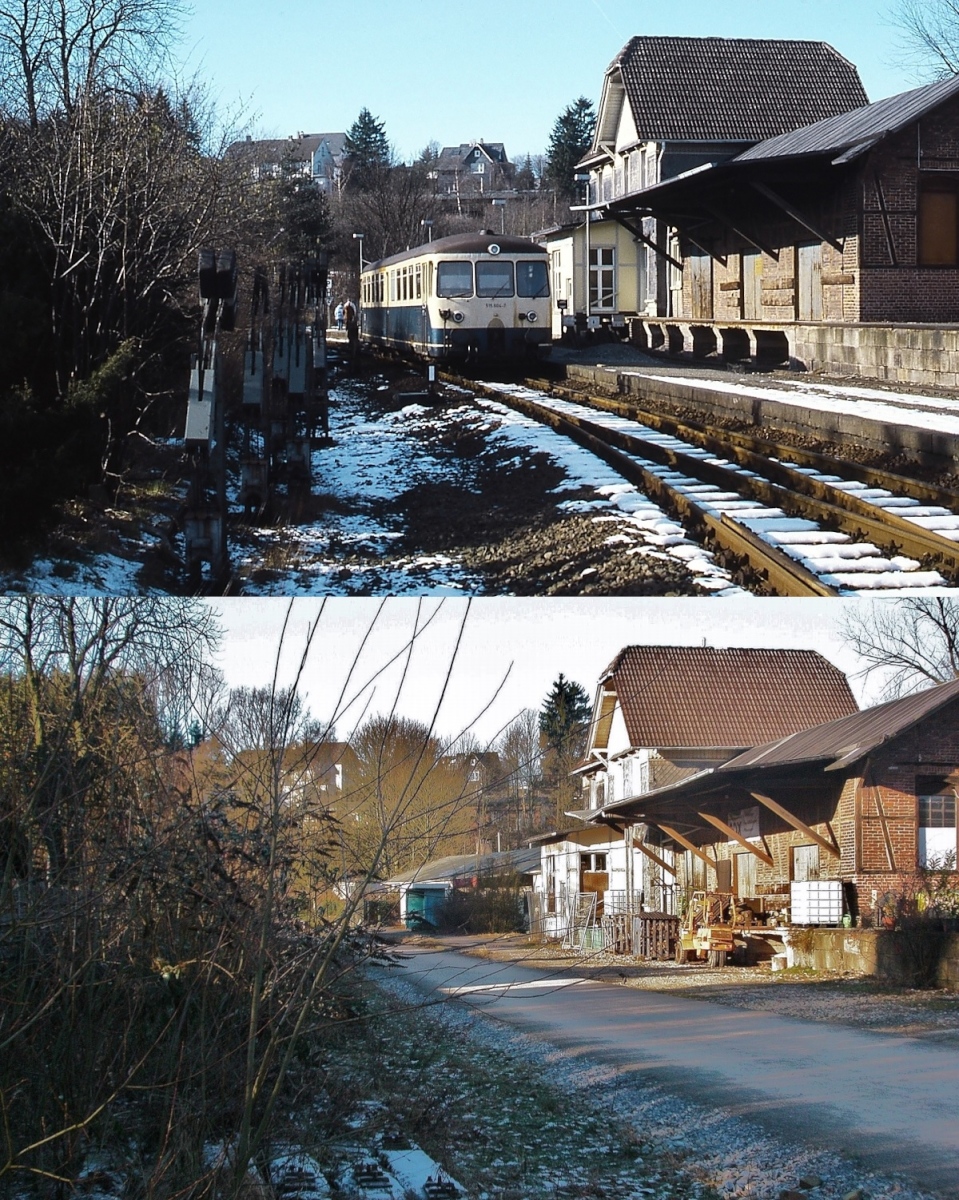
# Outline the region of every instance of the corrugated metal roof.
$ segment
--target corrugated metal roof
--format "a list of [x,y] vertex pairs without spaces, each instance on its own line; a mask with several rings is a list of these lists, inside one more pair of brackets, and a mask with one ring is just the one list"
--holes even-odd
[[662,141],[759,141],[866,104],[868,100],[856,67],[826,43],[815,41],[635,36],[612,62],[610,70],[620,69],[640,139]]
[[827,761],[832,763],[827,769],[836,769],[857,761],[886,741],[897,736],[953,700],[959,698],[959,679],[863,711],[850,716],[798,732],[788,737],[753,748],[723,765],[719,772],[739,771],[758,767],[763,769],[807,762]]
[[708,647],[630,646],[621,651],[603,677],[616,691],[631,746],[669,748],[733,748],[753,745],[858,711],[844,674],[814,651],[759,648],[716,649]]
[[959,77],[952,77],[856,109],[765,140],[736,157],[735,162],[755,161],[815,154],[835,154],[848,150],[863,152],[889,133],[905,127],[959,92]]
[[542,855],[538,847],[517,849],[481,855],[474,854],[451,856],[431,861],[415,869],[392,876],[387,882],[391,884],[450,881],[465,876],[515,873],[526,874],[538,869]]
[[603,810],[574,814],[587,819],[595,819],[601,813],[630,819],[655,810],[664,801],[667,805],[722,788],[724,778],[733,783],[732,776],[745,776],[752,787],[762,772],[803,765],[829,772],[852,766],[883,744],[894,739],[959,698],[959,684],[957,680],[832,721],[803,730],[785,738],[752,748],[721,766],[667,787],[606,806]]

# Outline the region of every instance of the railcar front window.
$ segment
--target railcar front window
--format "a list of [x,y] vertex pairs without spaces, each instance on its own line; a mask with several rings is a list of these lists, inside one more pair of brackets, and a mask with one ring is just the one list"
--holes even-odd
[[509,261],[494,261],[492,262],[477,262],[476,267],[477,282],[476,286],[477,296],[489,298],[514,296],[513,264]]
[[524,298],[545,298],[549,296],[549,286],[547,264],[543,261],[522,261],[516,263],[517,283],[517,295]]
[[446,298],[459,297],[470,297],[473,293],[473,281],[472,264],[468,261],[448,261],[438,263],[437,274],[437,296]]

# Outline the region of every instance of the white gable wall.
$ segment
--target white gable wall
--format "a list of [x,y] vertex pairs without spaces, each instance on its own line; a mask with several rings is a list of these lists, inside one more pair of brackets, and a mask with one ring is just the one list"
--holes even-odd
[[627,903],[627,897],[641,888],[639,855],[624,838],[607,829],[588,828],[571,832],[561,841],[542,846],[541,872],[534,876],[533,888],[542,893],[546,935],[554,937],[565,937],[570,902],[581,889],[582,855],[605,854],[609,888],[603,895],[604,905],[609,911]]
[[607,744],[608,752],[610,757],[620,754],[629,749],[631,745],[621,707],[617,704],[612,716],[609,736]]

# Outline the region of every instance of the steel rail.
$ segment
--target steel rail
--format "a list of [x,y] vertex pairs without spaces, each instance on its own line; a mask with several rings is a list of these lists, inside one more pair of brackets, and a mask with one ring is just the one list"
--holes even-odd
[[[661,433],[674,436],[763,477],[781,490],[777,493],[768,492],[756,481],[747,481],[753,498],[790,507],[796,512],[811,519],[828,521],[830,525],[854,536],[867,536],[879,545],[942,566],[952,577],[959,573],[959,543],[917,525],[827,481],[815,479],[780,460],[784,457],[794,464],[887,490],[902,497],[944,507],[959,515],[959,493],[926,482],[804,449],[663,416],[624,401],[553,385],[551,394],[637,421]],[[741,475],[727,475],[724,485],[744,490]],[[637,438],[650,458],[660,446]],[[528,386],[534,387],[538,381],[529,380]],[[719,484],[718,476],[710,480]]]
[[[721,481],[721,485],[742,491],[743,477],[694,456],[687,456],[632,436],[608,430],[584,418],[558,412],[529,398],[506,393],[477,381],[443,373],[443,378],[503,403],[565,435],[592,452],[652,499],[679,514],[686,525],[697,528],[733,557],[747,563],[755,576],[765,581],[766,587],[776,595],[798,597],[835,596],[839,593],[806,567],[777,548],[768,544],[737,522],[705,511],[702,506],[637,461],[633,455],[642,452],[643,456],[664,465],[677,466],[701,479],[708,473],[708,482]],[[775,488],[775,503],[780,505],[783,489]]]

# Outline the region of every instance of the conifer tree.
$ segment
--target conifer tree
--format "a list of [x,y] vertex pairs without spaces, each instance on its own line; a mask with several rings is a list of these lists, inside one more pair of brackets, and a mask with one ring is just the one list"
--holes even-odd
[[591,144],[596,117],[591,100],[581,96],[566,108],[554,124],[548,148],[545,174],[547,183],[560,195],[571,200],[576,196],[576,185],[574,180],[576,164],[583,158]]
[[575,800],[576,788],[570,778],[570,772],[583,753],[591,710],[590,700],[584,688],[561,673],[554,683],[539,713],[539,729],[544,743],[543,774],[554,801],[558,825],[562,823],[566,812]]
[[359,187],[367,186],[377,172],[389,167],[392,159],[391,149],[386,136],[384,123],[377,120],[365,106],[347,132],[344,145],[350,183]]

